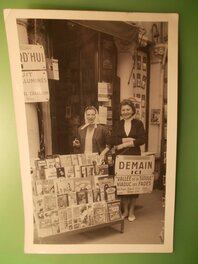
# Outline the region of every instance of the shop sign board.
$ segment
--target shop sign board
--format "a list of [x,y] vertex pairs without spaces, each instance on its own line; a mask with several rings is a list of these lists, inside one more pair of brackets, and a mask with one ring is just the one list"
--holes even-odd
[[24,94],[25,98],[25,102],[29,103],[38,102],[44,102],[49,101],[49,92],[48,83],[47,72],[45,71],[23,71],[22,74],[23,82]]
[[148,193],[152,192],[154,179],[154,170],[155,162],[154,155],[148,156],[135,156],[119,155],[116,157],[115,170],[115,184],[117,188],[117,195],[134,194]]
[[20,58],[22,73],[23,83],[25,102],[27,103],[44,102],[49,101],[49,93],[48,80],[46,68],[46,61],[45,56],[44,49],[42,45],[36,45],[26,44],[24,45],[20,45]]
[[34,45],[27,44],[23,45],[20,45],[20,55],[21,67],[22,71],[29,70],[46,70],[46,62],[44,50],[43,46],[39,45]]

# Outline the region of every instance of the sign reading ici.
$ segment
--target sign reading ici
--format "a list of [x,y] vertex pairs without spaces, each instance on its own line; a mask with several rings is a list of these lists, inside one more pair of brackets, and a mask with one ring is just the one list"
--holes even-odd
[[46,70],[46,63],[44,51],[43,46],[39,45],[32,45],[26,44],[28,45],[21,45],[20,48],[20,58],[22,71],[31,70]]

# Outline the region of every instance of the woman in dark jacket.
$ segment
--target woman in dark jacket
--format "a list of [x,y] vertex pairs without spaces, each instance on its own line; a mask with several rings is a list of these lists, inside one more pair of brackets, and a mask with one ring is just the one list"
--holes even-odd
[[[116,155],[141,155],[141,151],[140,146],[145,144],[146,139],[144,127],[143,123],[139,120],[134,118],[136,111],[135,107],[130,99],[124,99],[120,104],[120,112],[123,119],[117,122],[113,130],[113,140],[116,150]],[[138,194],[133,194],[129,195],[122,195],[121,197],[123,208],[123,218],[128,217],[128,220],[131,221],[135,220],[134,210],[136,201]]]
[[82,153],[92,153],[96,152],[100,154],[101,159],[104,159],[105,155],[109,151],[111,143],[111,135],[109,130],[106,126],[99,124],[98,116],[98,112],[96,108],[93,106],[88,106],[85,110],[85,124],[78,128],[78,134],[76,139],[74,140],[73,145],[74,147],[79,149],[81,154]]

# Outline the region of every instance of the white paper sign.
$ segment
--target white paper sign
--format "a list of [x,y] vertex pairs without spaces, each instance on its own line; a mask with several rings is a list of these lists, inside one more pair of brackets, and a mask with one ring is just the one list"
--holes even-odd
[[22,72],[23,82],[24,94],[25,98],[25,102],[44,102],[49,100],[49,90],[48,85],[47,72],[45,71],[24,71]]
[[154,155],[148,156],[136,156],[122,155],[118,155],[116,158],[115,169],[115,184],[117,188],[117,195],[133,194],[148,193],[152,192],[154,179],[154,168],[155,162]]
[[101,124],[107,124],[107,107],[101,106],[99,106],[99,119]]
[[20,53],[21,67],[23,71],[26,70],[45,70],[46,68],[46,64],[45,55],[44,51],[43,46],[39,45],[34,45],[27,44],[23,45],[20,45]]
[[108,83],[103,82],[99,82],[98,85],[98,101],[103,101],[101,102],[108,101]]
[[115,166],[115,174],[118,175],[149,175],[153,174],[155,162],[154,155],[148,156],[137,156],[123,155],[119,155],[116,157]]

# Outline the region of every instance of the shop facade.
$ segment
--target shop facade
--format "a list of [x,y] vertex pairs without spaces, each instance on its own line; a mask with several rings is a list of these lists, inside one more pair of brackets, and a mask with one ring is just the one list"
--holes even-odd
[[[147,135],[147,142],[142,149],[143,153],[154,153],[156,158],[156,179],[159,179],[161,186],[164,173],[164,164],[166,148],[166,139],[167,67],[167,23],[138,23],[100,21],[42,20],[18,20],[18,25],[20,44],[43,45],[46,58],[48,73],[49,101],[36,103],[26,104],[27,115],[32,118],[26,120],[32,120],[27,124],[28,130],[30,158],[44,157],[54,154],[73,154],[72,142],[79,126],[83,123],[85,106],[94,105],[98,109],[102,106],[107,107],[106,123],[111,129],[115,121],[119,120],[119,104],[122,99],[131,98],[134,102],[137,112],[137,118],[141,119],[144,124]],[[103,102],[99,100],[98,88],[101,83],[108,83],[108,102]]]

